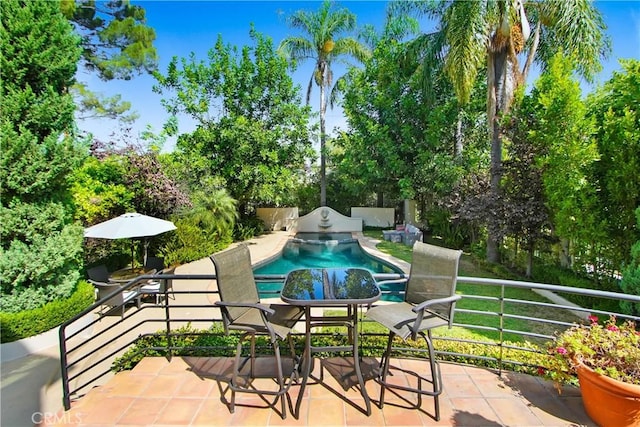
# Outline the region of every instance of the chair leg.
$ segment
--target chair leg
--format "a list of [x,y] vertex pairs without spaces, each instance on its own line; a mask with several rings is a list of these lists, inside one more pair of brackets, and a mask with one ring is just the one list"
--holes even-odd
[[256,360],[255,345],[255,335],[251,335],[250,348],[250,377],[253,378],[255,377],[255,364]]
[[381,374],[380,372],[381,380],[381,387],[380,392],[379,407],[382,409],[384,405],[384,394],[386,386],[386,380],[389,368],[392,346],[393,339],[395,334],[391,332],[389,334],[387,346],[385,351],[380,362]]
[[293,361],[293,370],[291,379],[295,378],[296,384],[299,378],[299,373],[300,363],[301,359],[298,358],[295,351],[295,346],[291,334],[289,334],[287,338],[287,339],[289,346],[290,353]]
[[284,375],[282,366],[282,362],[280,352],[279,345],[277,341],[273,341],[273,348],[276,361],[277,379],[278,380],[279,392],[274,403],[274,405],[279,398],[281,402],[281,418],[284,419],[286,418],[286,400],[284,394],[285,387],[284,380]]
[[[236,392],[247,392],[249,393],[275,395],[275,399],[271,405],[275,408],[279,399],[281,399],[281,415],[282,419],[286,419],[286,405],[288,401],[287,397],[288,389],[292,383],[285,383],[284,372],[279,344],[277,340],[273,341],[272,344],[276,367],[276,378],[279,388],[277,392],[271,391],[261,391],[254,388],[250,389],[244,386],[239,386],[239,380],[242,368],[247,362],[243,361],[242,354],[244,341],[248,339],[250,348],[249,361],[250,378],[256,378],[256,338],[254,334],[246,333],[240,339],[237,346],[232,377],[230,382],[231,398],[229,404],[229,409],[230,413],[234,413],[235,409],[235,400]],[[298,373],[294,371],[291,375],[289,382]],[[291,349],[294,356],[295,350],[291,340]]]
[[387,379],[390,363],[394,334],[390,331],[387,347],[382,357],[380,364],[381,371],[380,376],[380,380],[381,386],[379,407],[383,409],[384,403],[384,398],[385,388],[394,388],[417,393],[417,407],[421,407],[423,394],[432,396],[434,398],[435,420],[439,422],[440,418],[439,396],[442,392],[442,380],[438,362],[435,356],[435,351],[432,342],[431,330],[427,330],[426,334],[420,333],[427,345],[428,354],[431,373],[431,382],[433,387],[433,391],[422,390],[421,382],[422,380],[419,375],[417,379],[418,383],[416,388],[404,386],[387,384]]
[[429,393],[433,395],[434,399],[435,417],[436,421],[440,421],[439,395],[442,393],[442,382],[441,375],[438,363],[435,356],[435,351],[432,343],[432,339],[431,330],[427,330],[427,334],[421,333],[427,344],[429,356],[429,360],[432,378],[433,393]]
[[234,413],[235,409],[235,399],[236,391],[238,388],[238,383],[237,383],[241,365],[242,346],[245,336],[242,336],[238,342],[237,347],[233,371],[230,386],[231,392],[231,396],[229,409],[230,413]]

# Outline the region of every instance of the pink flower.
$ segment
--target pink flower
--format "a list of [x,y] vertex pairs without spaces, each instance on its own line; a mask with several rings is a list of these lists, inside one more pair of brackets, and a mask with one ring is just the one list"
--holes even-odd
[[619,331],[619,328],[615,325],[609,325],[605,328],[610,331],[617,332]]
[[556,350],[558,354],[564,355],[567,354],[567,350],[563,347],[558,347]]
[[597,323],[599,319],[598,318],[596,315],[589,315],[588,317],[589,321],[593,324],[593,323]]

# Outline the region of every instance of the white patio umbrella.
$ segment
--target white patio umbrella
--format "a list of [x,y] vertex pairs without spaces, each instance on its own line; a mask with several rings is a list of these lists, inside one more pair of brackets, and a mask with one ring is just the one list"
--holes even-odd
[[[176,227],[172,222],[149,216],[136,213],[126,213],[101,223],[89,227],[84,230],[84,238],[120,239],[127,238],[131,239],[140,238],[144,238],[144,249],[145,247],[144,261],[146,261],[148,243],[146,238],[155,236],[176,229]],[[134,265],[134,242],[133,239],[131,248],[132,254],[132,268]]]

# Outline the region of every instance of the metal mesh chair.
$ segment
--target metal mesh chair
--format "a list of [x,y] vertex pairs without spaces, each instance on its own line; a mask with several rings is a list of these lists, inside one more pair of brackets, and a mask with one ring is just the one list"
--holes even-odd
[[[231,393],[230,412],[235,412],[235,392],[242,392],[276,396],[271,406],[275,408],[277,401],[281,400],[281,418],[286,418],[285,398],[292,383],[297,378],[298,364],[290,331],[305,312],[299,307],[282,304],[261,305],[251,265],[250,253],[247,247],[242,244],[236,247],[211,255],[215,267],[220,301],[215,303],[221,310],[225,333],[239,330],[242,334],[237,346],[233,373],[230,384]],[[256,335],[267,336],[273,350],[273,357],[256,357]],[[257,389],[252,384],[254,378],[275,378],[278,390]],[[288,338],[292,358],[282,358],[280,354],[279,341]],[[249,357],[242,357],[244,342],[250,342]],[[285,370],[288,377],[285,381]]]
[[[165,291],[172,291],[173,279],[168,279],[161,277],[164,275],[174,275],[176,267],[169,267],[159,272],[157,277],[140,286],[138,290],[141,295],[153,295],[155,298],[155,304],[159,305],[161,300],[165,295]],[[175,295],[168,294],[168,296],[175,300]]]
[[147,270],[152,270],[161,271],[166,268],[165,267],[164,262],[164,258],[160,257],[147,257],[144,265],[144,269]]
[[[421,407],[422,395],[434,396],[435,403],[435,419],[440,420],[439,402],[438,397],[442,392],[442,380],[432,341],[431,330],[437,327],[452,325],[455,303],[461,297],[455,293],[459,261],[462,251],[443,248],[419,242],[413,245],[413,257],[410,274],[406,287],[405,300],[402,302],[374,307],[367,311],[366,316],[385,326],[389,331],[387,346],[380,363],[381,370],[380,375],[381,390],[379,406],[383,408],[385,388],[398,389],[416,393],[418,397],[417,407]],[[387,382],[391,353],[401,349],[392,345],[396,335],[403,340],[411,339],[415,342],[420,336],[426,341],[431,376],[431,380],[423,376],[413,373],[417,378],[417,387],[404,386]],[[422,390],[422,380],[431,383],[433,390]]]
[[101,315],[105,315],[109,312],[118,308],[121,309],[120,316],[124,317],[126,305],[131,302],[135,302],[138,307],[139,305],[139,295],[136,289],[130,290],[124,290],[120,283],[111,283],[97,282],[89,279],[97,291],[97,300],[100,301],[117,291],[112,297],[102,303]]
[[90,268],[87,271],[87,275],[90,281],[104,283],[109,283],[110,281],[109,276],[109,272],[105,264],[101,264]]

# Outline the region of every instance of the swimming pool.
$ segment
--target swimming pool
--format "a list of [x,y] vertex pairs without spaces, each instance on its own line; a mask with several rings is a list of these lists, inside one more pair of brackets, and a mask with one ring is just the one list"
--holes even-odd
[[[259,292],[261,297],[273,297],[281,291],[283,284],[283,276],[295,269],[310,268],[354,267],[364,268],[372,272],[374,276],[384,274],[405,274],[400,268],[390,263],[375,257],[364,251],[356,239],[352,238],[351,233],[300,233],[287,242],[279,256],[254,269],[254,274],[257,278]],[[398,286],[404,289],[404,285],[397,284],[385,289],[382,286],[383,296],[390,291],[395,294],[399,291]]]

